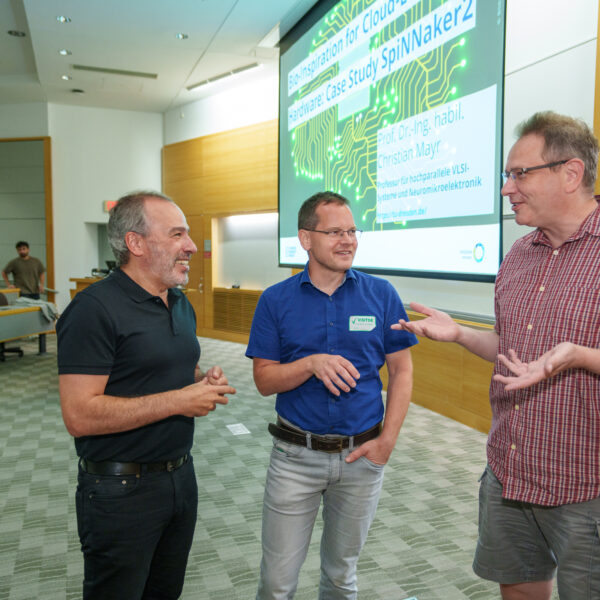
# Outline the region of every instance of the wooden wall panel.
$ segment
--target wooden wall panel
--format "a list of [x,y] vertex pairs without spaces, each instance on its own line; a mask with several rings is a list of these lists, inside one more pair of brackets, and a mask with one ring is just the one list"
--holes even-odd
[[253,168],[257,164],[263,163],[267,164],[277,161],[277,121],[272,121],[267,123],[213,135],[202,138],[203,148],[204,174],[217,171],[222,172],[225,166],[227,170],[232,168],[236,170]]
[[202,177],[204,173],[203,151],[204,145],[201,138],[191,140],[163,147],[163,181],[165,185],[175,182]]
[[[419,337],[419,344],[411,349],[414,371],[412,402],[485,433],[489,431],[491,424],[491,410],[489,402],[489,387],[493,368],[492,364],[470,353],[458,344],[437,342]],[[388,374],[385,365],[381,370],[383,386],[387,390]],[[408,310],[411,321],[423,317]],[[487,329],[490,326],[468,323],[476,328]],[[462,325],[467,322],[459,321]]]
[[214,328],[220,331],[245,334],[249,334],[256,305],[262,292],[255,290],[245,290],[237,289],[215,288],[213,293],[214,303]]
[[489,403],[488,390],[493,365],[473,355],[457,344],[441,343],[421,338],[418,345],[413,349],[414,375],[413,402],[456,420],[476,429],[487,433],[491,424],[491,411]]
[[187,216],[203,216],[205,213],[203,204],[201,199],[205,197],[204,187],[205,183],[204,178],[195,178],[178,181],[174,181],[170,183],[164,183],[164,192],[176,202]]
[[[200,237],[194,230],[193,235],[203,261],[203,292],[193,289],[194,299],[202,305],[198,321],[198,334],[241,342],[249,329],[256,299],[251,304],[251,314],[248,314],[246,303],[237,310],[219,314],[221,298],[215,303],[212,284],[212,255],[219,249],[212,247],[212,218],[238,214],[277,211],[277,163],[278,142],[277,120],[272,121],[165,146],[162,158],[164,192],[175,200],[197,230],[200,217],[203,231]],[[233,290],[239,294],[245,290]],[[215,328],[215,318],[219,327]],[[244,312],[243,319],[239,311]]]
[[[414,375],[413,402],[456,420],[485,433],[489,431],[491,424],[491,411],[488,392],[493,368],[493,364],[474,355],[458,344],[437,342],[420,337],[418,346],[413,348]],[[461,323],[481,329],[490,329],[491,326],[459,321]],[[409,311],[410,320],[422,318],[419,314]]]
[[234,175],[226,177],[221,173],[205,176],[204,181],[203,197],[202,201],[205,214],[236,214],[271,211],[277,211],[277,173],[267,166],[258,164],[253,167],[245,169],[238,169]]
[[263,212],[277,210],[277,120],[164,146],[163,151],[163,173],[164,191],[178,203],[187,215],[221,215]]

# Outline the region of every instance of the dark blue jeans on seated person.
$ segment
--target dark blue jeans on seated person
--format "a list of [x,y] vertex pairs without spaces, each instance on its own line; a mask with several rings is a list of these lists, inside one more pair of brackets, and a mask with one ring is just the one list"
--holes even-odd
[[84,559],[83,600],[174,600],[180,597],[196,522],[198,493],[192,457],[177,470],[137,475],[104,476],[89,474],[79,469],[76,503],[78,528]]
[[26,294],[28,293],[20,293],[20,297],[29,298],[29,299],[38,300],[40,299],[40,294],[38,293]]

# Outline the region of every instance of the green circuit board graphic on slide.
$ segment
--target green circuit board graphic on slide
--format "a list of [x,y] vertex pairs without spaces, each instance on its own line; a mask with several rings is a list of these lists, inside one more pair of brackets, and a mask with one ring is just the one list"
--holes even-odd
[[[459,96],[461,77],[468,68],[469,60],[468,33],[434,48],[397,69],[391,63],[393,50],[397,49],[398,58],[404,50],[407,54],[424,41],[427,31],[422,30],[402,38],[402,33],[444,3],[439,0],[431,0],[417,4],[371,36],[367,42],[371,54],[391,40],[400,40],[388,52],[379,55],[378,67],[388,66],[390,74],[375,81],[375,64],[369,63],[361,69],[351,70],[345,84],[363,84],[361,89],[287,132],[295,178],[309,182],[318,181],[322,189],[333,190],[347,197],[351,202],[357,225],[365,230],[404,227],[402,220],[389,223],[377,222],[376,214],[377,194],[377,131],[446,103]],[[314,53],[373,4],[375,0],[349,0],[340,4],[327,15],[312,42]],[[352,62],[354,57],[351,52],[326,69],[297,91],[291,99],[296,102],[325,86],[328,97],[344,90],[326,86],[332,80]],[[363,82],[370,79],[374,81],[365,87]],[[371,17],[371,23],[377,18],[380,12]],[[346,34],[352,35],[352,29]]]

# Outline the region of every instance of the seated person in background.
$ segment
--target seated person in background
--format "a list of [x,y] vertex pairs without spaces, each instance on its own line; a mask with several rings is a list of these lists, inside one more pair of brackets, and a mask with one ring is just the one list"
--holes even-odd
[[[19,288],[21,296],[37,300],[40,300],[40,293],[43,293],[45,288],[45,268],[40,260],[29,255],[29,244],[25,241],[20,241],[16,243],[16,249],[19,256],[11,260],[5,267],[2,272],[2,276],[8,288]],[[8,274],[13,274],[14,283],[9,282]]]

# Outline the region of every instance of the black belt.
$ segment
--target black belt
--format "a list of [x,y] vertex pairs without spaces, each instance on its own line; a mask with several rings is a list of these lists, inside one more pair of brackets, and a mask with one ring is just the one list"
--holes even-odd
[[145,472],[149,473],[176,470],[188,461],[188,456],[187,454],[174,460],[150,463],[117,462],[109,461],[94,462],[81,457],[79,463],[84,471],[90,474],[99,475],[139,475]]
[[381,429],[381,423],[368,430],[354,436],[327,437],[310,433],[305,433],[291,428],[278,419],[278,424],[270,423],[268,427],[269,432],[275,437],[284,441],[309,448],[315,450],[332,453],[338,453],[345,449],[350,447],[351,438],[355,447],[379,436]]

